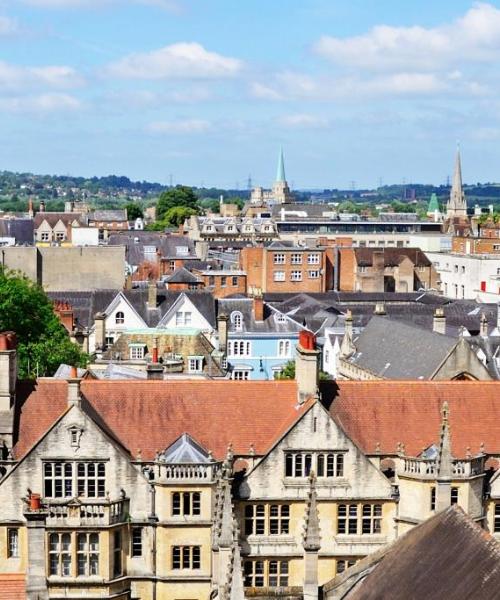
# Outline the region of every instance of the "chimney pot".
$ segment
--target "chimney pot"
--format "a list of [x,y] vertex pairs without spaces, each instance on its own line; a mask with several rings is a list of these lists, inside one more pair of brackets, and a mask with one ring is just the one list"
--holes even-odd
[[385,305],[384,302],[377,302],[375,305],[374,315],[379,315],[381,316],[386,315]]
[[439,307],[434,311],[433,326],[433,331],[437,333],[444,334],[446,333],[446,319],[443,308]]

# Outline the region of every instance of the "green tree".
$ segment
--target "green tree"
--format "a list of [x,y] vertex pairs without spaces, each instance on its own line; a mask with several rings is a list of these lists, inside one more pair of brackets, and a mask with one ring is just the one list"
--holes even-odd
[[157,220],[163,220],[168,210],[175,207],[186,207],[198,211],[198,199],[191,187],[180,185],[179,185],[162,193],[159,198],[157,205]]
[[77,345],[70,340],[65,329],[54,312],[52,303],[41,287],[32,282],[24,276],[18,273],[1,269],[0,274],[0,331],[15,331],[18,339],[18,354],[19,376],[23,378],[33,378],[37,376],[52,376],[61,363],[84,367],[88,361],[88,356],[82,352]]
[[143,212],[142,208],[139,204],[132,202],[125,204],[125,208],[127,212],[127,218],[130,220],[134,220],[138,218],[143,218]]
[[181,206],[177,206],[169,209],[165,214],[164,218],[164,222],[167,226],[171,225],[177,227],[184,223],[185,220],[191,216],[197,214],[196,210],[192,208]]
[[[294,360],[289,360],[285,365],[281,371],[275,373],[275,379],[286,380],[295,379],[296,368],[295,367],[296,364]],[[330,375],[320,369],[319,374],[319,380],[330,380]]]

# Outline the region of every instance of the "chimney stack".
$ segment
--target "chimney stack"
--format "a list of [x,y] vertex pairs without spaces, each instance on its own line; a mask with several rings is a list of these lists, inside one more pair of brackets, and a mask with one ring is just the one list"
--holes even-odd
[[443,308],[436,308],[433,319],[433,331],[442,334],[446,334],[446,319]]
[[104,313],[99,312],[94,316],[95,324],[95,349],[101,352],[105,350],[106,330],[105,321],[106,317]]
[[482,313],[480,321],[480,336],[483,337],[488,337],[488,321],[486,315]]
[[147,380],[163,380],[164,369],[162,364],[157,363],[155,364],[148,364],[146,370]]
[[219,342],[219,351],[225,355],[227,354],[228,334],[228,323],[229,319],[227,315],[223,314],[219,314],[217,318],[217,323]]
[[152,357],[152,363],[154,364],[158,364],[158,338],[154,336],[153,340]]
[[264,303],[261,288],[253,288],[253,307],[254,317],[255,321],[264,321]]
[[77,368],[73,365],[70,370],[70,376],[67,381],[68,389],[68,394],[67,398],[68,402],[68,406],[81,406],[81,398],[80,387],[81,379],[78,377]]
[[375,315],[384,316],[386,315],[385,305],[384,302],[377,302],[375,305],[374,313]]
[[13,332],[2,332],[0,335],[0,412],[8,412],[14,403],[17,377],[17,350],[16,352],[17,343],[16,334]]
[[318,397],[319,369],[319,364],[320,352],[316,347],[316,340],[313,333],[305,330],[300,332],[299,337],[299,342],[296,348],[295,377],[298,390],[298,397],[299,403],[304,403],[309,397]]
[[43,200],[41,200],[39,206],[39,212],[45,212],[45,201]]
[[34,211],[33,200],[31,197],[28,202],[28,213],[29,217],[33,218],[34,216]]
[[148,308],[151,309],[156,309],[157,307],[157,286],[156,281],[150,281],[148,285]]

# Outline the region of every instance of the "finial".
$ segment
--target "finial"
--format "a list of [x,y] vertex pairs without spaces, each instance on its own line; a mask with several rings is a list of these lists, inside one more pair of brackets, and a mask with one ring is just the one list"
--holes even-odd
[[250,445],[249,451],[249,455],[251,456],[255,456],[255,450],[254,445],[252,442]]
[[441,410],[442,420],[443,424],[448,424],[449,416],[449,406],[447,401],[444,401]]
[[143,460],[142,459],[142,453],[140,448],[138,448],[137,451],[136,459],[139,461]]
[[376,442],[375,451],[376,454],[380,454],[381,451],[380,442]]

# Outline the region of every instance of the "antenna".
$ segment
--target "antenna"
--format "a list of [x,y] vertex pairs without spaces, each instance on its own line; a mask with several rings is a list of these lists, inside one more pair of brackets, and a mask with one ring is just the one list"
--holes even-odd
[[247,188],[249,191],[251,190],[253,186],[252,185],[252,178],[250,173],[247,180]]

